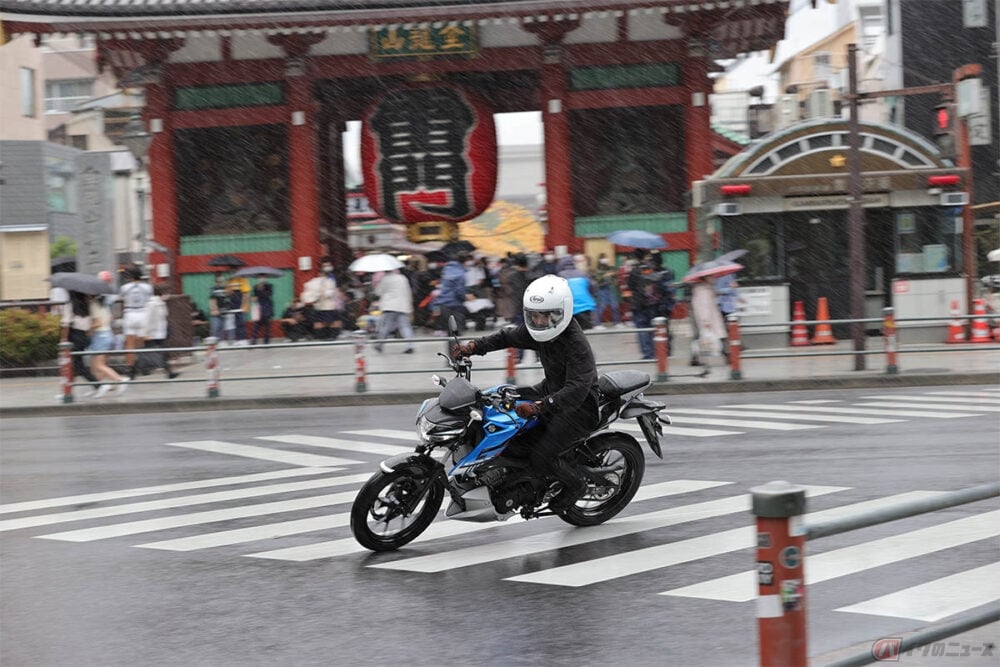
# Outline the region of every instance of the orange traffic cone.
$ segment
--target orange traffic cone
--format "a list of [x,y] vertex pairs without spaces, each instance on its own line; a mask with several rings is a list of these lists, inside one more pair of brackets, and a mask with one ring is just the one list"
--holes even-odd
[[975,299],[974,318],[972,324],[970,343],[988,343],[992,341],[988,324],[986,320],[985,306],[982,299]]
[[960,313],[958,300],[952,300],[951,305],[950,314],[952,318],[949,324],[948,329],[946,343],[962,343],[966,342],[966,337],[963,322],[959,319]]
[[[813,345],[826,344],[835,344],[836,340],[833,335],[830,323],[822,323],[816,325],[813,337],[811,341]],[[819,297],[817,307],[817,320],[829,320],[829,316],[828,305],[826,297]]]
[[[791,346],[809,346],[809,336],[807,326],[803,324],[793,324],[792,329]],[[805,317],[804,306],[802,301],[794,301],[793,322],[805,322]]]

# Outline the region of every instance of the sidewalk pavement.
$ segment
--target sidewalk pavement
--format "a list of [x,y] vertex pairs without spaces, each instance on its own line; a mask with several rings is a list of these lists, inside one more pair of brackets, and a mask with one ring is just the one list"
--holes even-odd
[[[73,403],[65,404],[57,396],[62,391],[57,376],[0,378],[0,417],[138,413],[146,412],[415,403],[438,392],[430,377],[435,373],[450,379],[451,373],[437,353],[445,351],[448,338],[416,338],[414,354],[403,354],[403,341],[387,341],[381,354],[370,343],[365,345],[366,372],[362,392],[356,377],[356,358],[354,342],[279,344],[251,347],[219,347],[219,397],[209,398],[204,353],[199,351],[179,361],[180,377],[169,382],[161,370],[134,380],[120,396],[114,390],[101,399],[85,398],[89,385],[73,386]],[[601,373],[619,368],[647,371],[655,382],[648,395],[838,388],[1000,383],[1000,346],[992,345],[972,350],[956,350],[957,345],[918,346],[934,351],[906,353],[905,344],[897,358],[898,374],[887,374],[882,338],[867,338],[867,350],[879,352],[865,356],[865,370],[855,371],[850,340],[832,345],[748,351],[744,354],[786,354],[799,356],[743,360],[742,379],[735,381],[721,359],[717,359],[703,378],[704,367],[690,367],[690,330],[685,321],[672,324],[674,343],[665,381],[659,380],[655,361],[641,361],[636,334],[630,327],[588,332]],[[505,350],[473,359],[473,382],[484,388],[507,381]],[[526,364],[516,367],[516,384],[532,384],[543,375],[533,352],[525,352]],[[480,334],[467,333],[463,340]],[[803,356],[823,352],[823,356]]]

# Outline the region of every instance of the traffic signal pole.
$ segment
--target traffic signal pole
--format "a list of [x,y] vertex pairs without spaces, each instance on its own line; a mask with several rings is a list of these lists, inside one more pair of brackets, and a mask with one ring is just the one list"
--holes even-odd
[[[857,46],[853,43],[848,45],[848,87],[847,99],[850,113],[848,121],[848,150],[847,154],[849,215],[848,222],[848,253],[850,318],[864,319],[864,217],[861,181],[859,111],[860,103],[864,100],[887,97],[901,97],[924,94],[939,94],[947,103],[956,100],[956,84],[961,80],[981,76],[982,67],[978,64],[968,64],[955,69],[952,82],[901,89],[866,92],[858,92],[857,61]],[[977,267],[975,253],[972,163],[967,120],[956,112],[953,121],[956,166],[965,171],[964,181],[969,203],[963,207],[962,250],[967,310],[971,312]],[[855,370],[865,370],[865,341],[863,323],[851,324],[855,352]]]

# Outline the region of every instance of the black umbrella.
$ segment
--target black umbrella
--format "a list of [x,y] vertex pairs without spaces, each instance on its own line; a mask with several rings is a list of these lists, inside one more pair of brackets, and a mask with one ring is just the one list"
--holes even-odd
[[283,275],[283,271],[278,269],[266,266],[252,266],[239,269],[233,273],[233,277],[242,277],[247,276],[249,277],[258,276],[279,277]]
[[449,258],[445,253],[440,250],[434,250],[426,253],[426,259],[430,262],[447,262]]
[[94,295],[107,294],[112,294],[117,291],[114,286],[92,274],[73,272],[62,272],[51,275],[48,279],[53,287],[59,287],[71,291]]
[[221,255],[213,257],[208,261],[208,265],[214,267],[242,267],[246,265],[245,261],[232,255]]
[[50,266],[52,273],[67,272],[75,272],[77,267],[77,260],[75,256],[61,256],[51,260]]
[[441,252],[450,257],[455,257],[460,253],[471,253],[476,250],[476,247],[470,242],[466,240],[460,240],[447,243],[441,248]]

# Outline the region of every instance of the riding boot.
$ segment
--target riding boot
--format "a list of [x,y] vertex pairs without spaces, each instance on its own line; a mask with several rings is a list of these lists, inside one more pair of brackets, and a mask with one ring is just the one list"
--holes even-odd
[[570,507],[574,504],[583,496],[587,489],[587,482],[581,472],[564,459],[558,458],[549,462],[550,473],[562,484],[563,489],[549,504],[549,508],[554,511],[561,511]]

